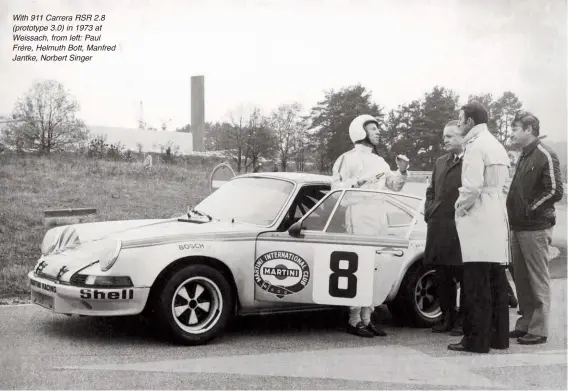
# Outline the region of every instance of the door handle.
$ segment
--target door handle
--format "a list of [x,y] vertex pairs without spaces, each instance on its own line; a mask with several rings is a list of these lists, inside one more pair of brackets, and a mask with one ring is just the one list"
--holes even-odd
[[397,249],[399,250],[389,249],[385,249],[383,250],[376,250],[376,253],[379,254],[391,254],[396,256],[399,257],[403,256],[404,254],[403,250]]

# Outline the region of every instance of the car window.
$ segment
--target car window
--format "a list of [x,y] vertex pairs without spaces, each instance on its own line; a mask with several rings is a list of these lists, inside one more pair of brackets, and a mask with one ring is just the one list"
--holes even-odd
[[420,209],[419,210],[419,212],[423,214],[424,212],[424,205],[422,202],[422,198],[417,198],[401,194],[390,194],[389,198],[394,200],[407,206],[414,210]]
[[409,213],[403,209],[387,200],[385,201],[384,206],[387,215],[388,223],[389,227],[408,226],[412,222],[413,218],[412,214]]
[[206,213],[217,219],[224,220],[231,220],[260,225],[271,225],[284,206],[294,189],[294,184],[286,180],[257,177],[244,177],[233,179],[222,186],[198,204],[195,208],[201,212]]
[[337,191],[332,193],[315,209],[303,220],[302,225],[306,230],[317,231],[323,231],[335,206],[341,195],[341,191]]
[[299,192],[296,204],[296,208],[294,216],[297,218],[301,218],[321,200],[329,191],[329,187],[325,186],[306,186]]
[[330,186],[328,185],[304,185],[298,192],[283,220],[278,230],[281,232],[288,230],[291,225],[298,221],[320,201],[329,192]]
[[404,237],[407,230],[413,219],[413,215],[397,205],[389,201],[389,195],[380,193],[349,190],[345,194],[338,206],[325,232],[333,233],[351,234],[361,236],[391,236]]

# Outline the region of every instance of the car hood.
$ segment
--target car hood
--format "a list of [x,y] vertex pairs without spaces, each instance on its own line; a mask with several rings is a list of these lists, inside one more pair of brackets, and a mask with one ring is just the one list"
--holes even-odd
[[103,250],[101,242],[110,239],[117,239],[121,241],[123,249],[148,245],[156,245],[181,241],[212,238],[217,240],[260,232],[261,227],[243,223],[226,221],[200,222],[179,221],[175,219],[161,219],[157,220],[135,220],[88,223],[57,227],[56,229],[61,232],[67,228],[73,228],[79,239],[80,244],[42,257],[35,266],[36,273],[40,276],[50,279],[56,279],[65,282],[77,271],[98,261],[100,255]]
[[102,222],[78,224],[64,227],[58,227],[62,230],[67,227],[73,228],[76,232],[81,243],[89,242],[102,239],[118,239],[127,245],[132,241],[149,240],[157,238],[176,236],[184,236],[197,237],[201,234],[207,234],[261,231],[260,227],[239,222],[221,221],[204,222],[196,220],[188,221],[180,221],[177,219],[149,219],[147,220],[134,220]]

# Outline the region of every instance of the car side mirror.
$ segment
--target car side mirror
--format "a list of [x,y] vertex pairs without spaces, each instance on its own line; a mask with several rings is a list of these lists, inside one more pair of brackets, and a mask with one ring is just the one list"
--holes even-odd
[[304,227],[303,226],[301,221],[298,221],[293,224],[292,224],[288,230],[289,234],[292,236],[297,237],[301,235],[301,232]]

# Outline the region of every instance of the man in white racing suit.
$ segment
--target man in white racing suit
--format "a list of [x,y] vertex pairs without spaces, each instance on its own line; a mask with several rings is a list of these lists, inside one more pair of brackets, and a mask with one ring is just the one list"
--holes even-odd
[[[343,188],[357,188],[383,190],[400,191],[406,182],[409,159],[402,155],[397,156],[398,171],[392,171],[384,159],[377,154],[376,148],[380,140],[380,130],[378,121],[370,115],[360,115],[351,122],[349,129],[350,138],[354,144],[354,148],[339,157],[333,167],[332,189]],[[377,236],[384,236],[388,234],[388,222],[385,209],[374,194],[356,196],[359,201],[347,203],[345,220],[347,232],[358,235]],[[364,337],[385,336],[387,334],[370,320],[375,307],[350,307],[349,324],[347,329],[348,333]]]

